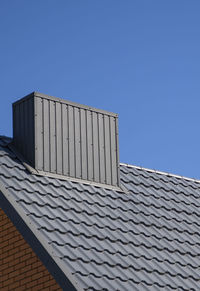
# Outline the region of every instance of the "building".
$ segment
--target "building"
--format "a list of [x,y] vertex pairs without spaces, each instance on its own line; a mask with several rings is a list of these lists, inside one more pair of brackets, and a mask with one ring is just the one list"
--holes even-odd
[[34,92],[13,104],[13,139],[4,136],[0,136],[0,225],[1,273],[0,290],[103,290],[200,290],[200,181],[165,173],[119,163],[117,114],[92,108]]

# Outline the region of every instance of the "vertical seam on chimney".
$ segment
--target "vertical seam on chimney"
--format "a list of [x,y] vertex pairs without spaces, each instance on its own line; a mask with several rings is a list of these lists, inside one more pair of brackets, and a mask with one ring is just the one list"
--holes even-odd
[[103,125],[104,133],[103,131],[104,139],[104,160],[105,174],[105,179],[104,183],[107,183],[107,178],[106,163],[106,152],[105,148],[106,150],[105,137],[106,139],[105,134],[105,115],[103,115]]
[[48,104],[49,118],[49,168],[51,171],[51,121],[50,106],[50,102],[52,102],[48,100]]
[[37,109],[36,102],[37,104],[36,98],[34,95],[33,109],[34,107],[34,145],[35,151],[34,164],[37,169],[38,163],[38,151],[37,146],[38,148],[37,140],[37,138],[38,140],[36,131],[37,129]]
[[119,187],[120,182],[119,171],[119,157],[118,146],[119,148],[118,143],[118,127],[117,118],[115,118],[115,133],[116,131],[115,138],[115,145],[116,143],[115,148],[116,161],[117,167],[117,184]]
[[113,180],[112,165],[112,150],[111,135],[111,118],[109,115],[109,132],[110,146],[110,164],[111,178],[111,185],[113,185]]
[[88,139],[87,124],[87,112],[84,108],[85,116],[85,121],[86,135],[86,157],[87,171],[87,180],[89,180],[89,175],[88,170],[89,172],[88,163]]
[[73,107],[73,118],[74,132],[74,175],[76,178],[76,136],[75,121],[75,108],[73,105],[72,109]]
[[67,122],[68,120],[67,124],[68,130],[67,128],[68,134],[68,174],[70,177],[70,150],[69,145],[70,147],[69,136],[69,105],[67,105],[67,120],[68,118]]
[[63,119],[63,107],[62,105],[64,104],[60,103],[61,105],[61,135],[62,135],[61,137],[62,141],[61,146],[62,144],[62,174],[64,174],[64,146],[63,142],[64,144],[63,132],[64,128]]
[[54,106],[55,116],[55,135],[54,139],[55,143],[55,170],[57,173],[58,168],[57,170],[57,124],[56,119],[57,121],[56,106],[56,102],[54,102]]
[[100,159],[100,138],[99,134],[100,136],[99,131],[99,113],[97,113],[97,129],[98,143],[98,156],[99,162],[98,160],[99,164],[99,182],[101,182],[101,174]]
[[43,170],[45,169],[46,171],[45,166],[45,153],[44,155],[45,150],[45,146],[44,133],[44,101],[45,100],[41,99],[42,103],[41,101],[42,111],[42,133],[43,147],[43,164],[42,168]]
[[93,164],[92,162],[93,166],[93,174],[92,181],[96,180],[95,179],[95,165],[94,167],[95,161],[95,156],[94,149],[95,151],[94,146],[94,131],[93,133],[94,127],[94,119],[93,115],[94,113],[95,112],[91,111],[91,129],[92,133],[91,131],[92,139],[92,158]]
[[82,147],[81,132],[81,111],[79,108],[79,131],[80,137],[79,135],[80,141],[79,139],[80,145],[80,176],[82,179]]
[[[22,121],[22,113],[23,115],[22,106],[22,102],[19,107],[20,117],[20,134],[21,136],[23,132]],[[20,149],[22,152],[23,154],[23,143],[20,143]]]

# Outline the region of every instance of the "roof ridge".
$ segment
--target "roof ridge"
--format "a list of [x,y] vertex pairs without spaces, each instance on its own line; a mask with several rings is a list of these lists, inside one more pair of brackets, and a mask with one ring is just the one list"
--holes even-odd
[[137,169],[142,170],[149,172],[158,174],[176,178],[185,180],[194,182],[199,183],[200,183],[200,179],[197,179],[184,176],[170,173],[169,172],[161,171],[153,169],[143,167],[129,164],[125,163],[121,163],[120,161],[120,165],[128,167]]

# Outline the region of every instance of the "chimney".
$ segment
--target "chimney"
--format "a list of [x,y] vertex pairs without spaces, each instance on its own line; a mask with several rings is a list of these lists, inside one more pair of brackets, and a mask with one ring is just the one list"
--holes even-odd
[[89,182],[114,186],[120,186],[119,176],[118,137],[118,115],[113,113],[78,104],[65,100],[45,95],[37,92],[34,92],[29,95],[13,103],[13,142],[14,146],[30,166],[34,168],[38,174],[61,176],[63,178],[80,179]]

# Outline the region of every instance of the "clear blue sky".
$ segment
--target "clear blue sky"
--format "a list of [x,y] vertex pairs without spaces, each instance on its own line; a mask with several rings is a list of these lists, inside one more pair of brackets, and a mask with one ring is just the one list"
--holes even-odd
[[12,136],[12,120],[11,103],[31,92],[36,91],[114,112],[119,113],[119,129],[120,161],[127,163],[169,172],[190,177],[200,178],[200,0],[194,0],[145,0],[53,0],[20,0],[14,1],[0,0],[0,81],[1,85],[0,106],[0,134]]

